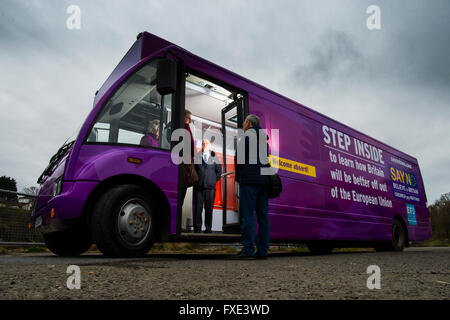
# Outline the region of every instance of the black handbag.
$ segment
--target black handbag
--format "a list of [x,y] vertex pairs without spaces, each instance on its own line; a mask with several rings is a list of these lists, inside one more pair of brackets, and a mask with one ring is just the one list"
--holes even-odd
[[198,175],[195,169],[194,164],[183,164],[183,175],[184,183],[185,187],[190,187],[194,185],[198,182]]
[[269,176],[268,199],[269,198],[278,198],[281,193],[283,189],[282,183],[280,178],[278,174],[275,173],[275,174]]

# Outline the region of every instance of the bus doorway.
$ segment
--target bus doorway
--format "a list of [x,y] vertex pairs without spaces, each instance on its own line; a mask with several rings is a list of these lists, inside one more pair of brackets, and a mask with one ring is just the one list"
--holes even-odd
[[222,174],[216,184],[215,194],[213,206],[211,233],[205,233],[205,209],[202,207],[202,222],[201,233],[194,233],[194,187],[188,188],[183,203],[181,214],[181,232],[183,236],[235,236],[240,234],[238,207],[234,177],[234,162],[236,149],[237,129],[242,127],[244,107],[244,95],[236,91],[228,89],[193,73],[186,73],[185,109],[190,111],[192,122],[190,126],[194,140],[194,154],[202,153],[202,139],[208,139],[211,144],[211,152],[220,162]]
[[224,233],[235,234],[240,234],[239,211],[239,186],[235,179],[235,161],[237,145],[237,129],[242,129],[244,118],[244,98],[240,97],[221,110],[221,121],[223,137],[222,138],[223,156],[222,191],[223,204],[222,209],[223,226],[222,228]]

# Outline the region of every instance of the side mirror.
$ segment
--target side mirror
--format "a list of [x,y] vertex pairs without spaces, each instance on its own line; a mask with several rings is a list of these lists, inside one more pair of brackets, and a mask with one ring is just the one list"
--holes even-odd
[[159,61],[157,67],[157,75],[156,82],[157,90],[160,95],[165,95],[175,93],[176,89],[177,69],[177,65],[175,61],[168,59],[164,59]]

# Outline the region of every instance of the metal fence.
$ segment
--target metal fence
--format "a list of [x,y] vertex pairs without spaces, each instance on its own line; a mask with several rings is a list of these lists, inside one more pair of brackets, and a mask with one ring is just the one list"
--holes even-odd
[[41,232],[30,228],[29,224],[31,212],[33,209],[36,198],[36,196],[7,190],[0,189],[0,243],[28,243],[32,244],[37,243],[43,243],[43,238]]

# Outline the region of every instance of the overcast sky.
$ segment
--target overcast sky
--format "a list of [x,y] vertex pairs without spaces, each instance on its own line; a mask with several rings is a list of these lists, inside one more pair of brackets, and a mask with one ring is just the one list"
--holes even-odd
[[[0,7],[0,174],[15,177],[20,188],[36,185],[36,180],[60,145],[70,136],[75,135],[92,107],[94,94],[132,44],[139,32],[146,30],[181,46],[194,53],[263,85],[388,144],[417,158],[422,172],[429,203],[439,198],[442,193],[450,192],[450,37],[450,0],[418,1],[409,0],[397,1],[362,0],[342,1],[284,1],[212,1],[111,1],[1,0]],[[377,4],[381,10],[381,30],[369,30],[366,25],[368,5]],[[81,30],[69,30],[66,26],[68,5],[78,5],[81,10]]]

